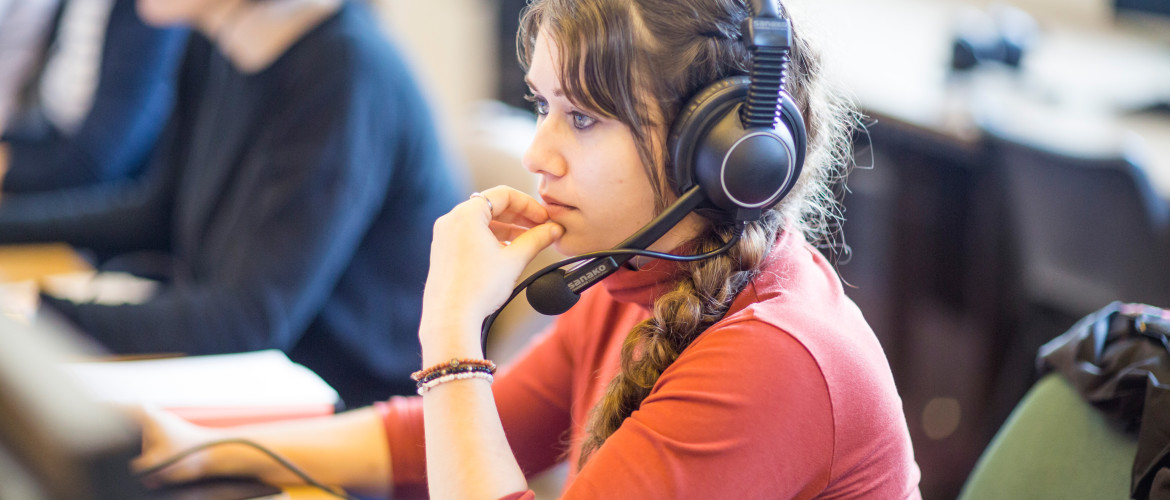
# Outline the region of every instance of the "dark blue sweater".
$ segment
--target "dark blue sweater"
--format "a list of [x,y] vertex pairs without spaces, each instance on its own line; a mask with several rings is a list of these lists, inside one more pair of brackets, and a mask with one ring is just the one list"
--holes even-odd
[[455,175],[437,137],[427,106],[402,59],[382,37],[372,15],[360,4],[347,4],[340,12],[308,33],[267,69],[253,76],[239,73],[206,39],[194,35],[183,66],[176,110],[148,175],[140,182],[111,189],[58,193],[52,200],[14,197],[0,203],[0,240],[64,240],[104,255],[160,249],[172,257],[172,281],[158,296],[141,305],[106,306],[49,301],[113,351],[121,353],[172,352],[199,354],[280,348],[336,386],[350,407],[414,390],[408,374],[420,366],[417,331],[433,221],[465,196],[461,177]]
[[182,56],[188,30],[177,28],[159,29],[144,25],[135,12],[135,0],[117,0],[110,13],[102,49],[100,71],[92,107],[76,131],[67,135],[50,125],[34,110],[25,110],[24,119],[11,124],[2,137],[10,149],[9,168],[2,185],[5,192],[29,192],[114,181],[137,176],[142,172],[171,111],[175,88],[175,71]]

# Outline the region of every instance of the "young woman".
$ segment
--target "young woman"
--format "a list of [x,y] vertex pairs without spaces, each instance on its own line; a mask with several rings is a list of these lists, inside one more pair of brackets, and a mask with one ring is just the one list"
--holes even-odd
[[[540,201],[503,186],[475,195],[436,222],[420,330],[424,367],[461,366],[457,374],[434,378],[435,368],[424,370],[421,398],[398,398],[329,419],[220,431],[199,430],[161,414],[149,422],[141,467],[152,465],[191,445],[226,436],[246,436],[284,454],[327,483],[405,498],[428,489],[431,498],[527,498],[525,477],[566,459],[571,467],[563,498],[918,498],[918,474],[901,406],[882,349],[856,307],[846,298],[831,264],[805,240],[819,236],[831,201],[826,186],[844,160],[849,112],[821,81],[815,52],[796,35],[789,89],[807,120],[809,147],[802,180],[778,207],[747,227],[738,243],[723,256],[687,264],[638,259],[594,288],[492,383],[479,343],[480,322],[504,301],[526,263],[546,245],[570,254],[610,248],[644,225],[676,197],[663,179],[669,160],[663,151],[668,129],[686,98],[711,81],[745,72],[747,53],[738,29],[749,9],[735,0],[546,0],[534,2],[525,13],[518,41],[539,120],[536,135],[523,164],[540,178]],[[296,479],[253,449],[219,445],[157,473],[162,481],[223,474],[252,474],[277,483]],[[734,226],[691,214],[650,248],[689,255],[718,248],[733,235]]]

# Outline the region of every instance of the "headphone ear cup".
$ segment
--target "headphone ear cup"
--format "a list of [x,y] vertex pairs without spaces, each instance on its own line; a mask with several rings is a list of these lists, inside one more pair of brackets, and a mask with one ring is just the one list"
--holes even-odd
[[697,181],[694,174],[694,156],[704,134],[733,107],[746,98],[751,79],[746,76],[738,76],[719,80],[705,87],[698,92],[683,106],[673,123],[667,142],[670,155],[667,166],[669,181],[676,195],[680,195],[693,187]]
[[744,130],[738,111],[747,96],[750,80],[746,75],[721,80],[703,89],[682,108],[667,141],[670,153],[669,178],[676,193],[683,193],[698,184],[708,203],[719,210],[718,218],[734,217],[739,220],[752,220],[781,200],[794,185],[803,165],[806,137],[803,120],[795,103],[785,92],[781,92],[779,128],[762,127]]

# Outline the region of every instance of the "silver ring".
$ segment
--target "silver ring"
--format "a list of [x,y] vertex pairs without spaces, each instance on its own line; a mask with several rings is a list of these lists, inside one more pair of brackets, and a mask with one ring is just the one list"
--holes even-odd
[[490,214],[494,215],[494,208],[490,199],[488,199],[485,195],[480,192],[473,192],[469,197],[469,199],[479,198],[486,202],[489,213]]

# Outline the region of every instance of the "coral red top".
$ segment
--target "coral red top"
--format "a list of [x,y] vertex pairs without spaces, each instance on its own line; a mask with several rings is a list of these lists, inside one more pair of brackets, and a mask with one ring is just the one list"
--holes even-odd
[[[919,477],[902,408],[882,347],[854,304],[844,294],[838,277],[824,257],[799,237],[782,235],[759,275],[738,295],[725,318],[701,334],[661,376],[651,393],[580,471],[572,466],[562,496],[566,499],[629,498],[645,499],[722,498],[846,498],[919,499]],[[659,260],[638,271],[622,269],[591,290],[497,378],[493,388],[505,432],[522,469],[532,475],[566,459],[576,465],[587,416],[618,369],[620,345],[633,326],[649,316],[648,305],[669,287],[677,267]],[[398,397],[376,406],[382,411],[391,451],[396,498],[425,495],[425,463],[421,399]],[[532,492],[520,492],[507,498],[532,498]]]

